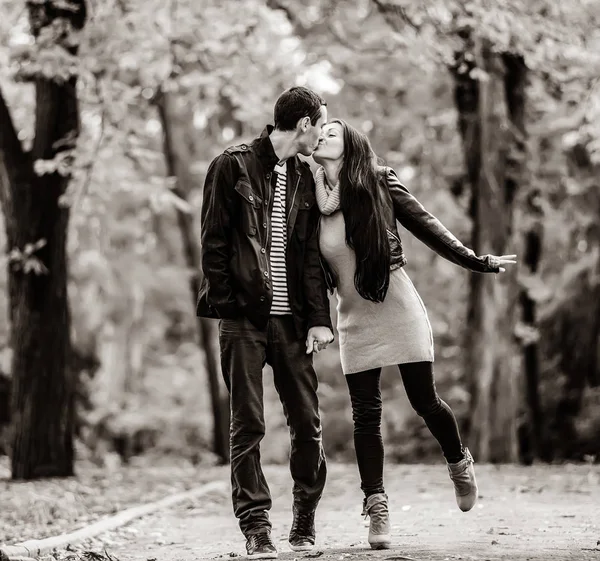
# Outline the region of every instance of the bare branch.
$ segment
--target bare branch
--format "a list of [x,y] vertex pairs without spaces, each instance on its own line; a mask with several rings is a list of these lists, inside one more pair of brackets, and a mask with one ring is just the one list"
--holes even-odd
[[408,25],[418,32],[421,30],[421,26],[413,21],[408,15],[402,6],[380,0],[372,0],[378,10],[393,30],[399,33],[403,30],[398,24],[398,20],[395,16],[399,16]]
[[540,121],[530,126],[530,132],[535,136],[544,139],[560,136],[566,133],[578,130],[584,122],[587,110],[587,106],[581,106],[572,114],[564,116],[558,116],[553,113],[550,117]]
[[[138,171],[143,172],[147,170],[147,167],[141,160],[132,150],[130,146],[127,146],[124,151],[123,155],[132,162],[134,169]],[[155,98],[155,102],[159,99],[157,98],[159,97]]]
[[337,6],[337,1],[332,1],[322,19],[317,23],[310,25],[306,25],[298,15],[298,13],[291,8],[290,5],[280,0],[267,0],[266,5],[273,10],[279,10],[283,11],[287,19],[294,29],[295,35],[302,39],[306,38],[310,35],[317,36],[330,30],[330,21],[336,10]]
[[310,33],[310,28],[306,27],[294,10],[291,9],[289,5],[279,0],[267,0],[266,5],[273,10],[279,10],[283,11],[287,19],[290,23],[299,37],[304,38]]

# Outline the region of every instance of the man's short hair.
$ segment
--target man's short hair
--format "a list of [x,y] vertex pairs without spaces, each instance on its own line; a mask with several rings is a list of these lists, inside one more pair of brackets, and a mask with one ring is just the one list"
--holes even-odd
[[321,116],[321,107],[327,105],[325,100],[315,92],[305,87],[297,86],[288,89],[281,94],[275,103],[274,112],[274,122],[275,128],[284,131],[294,130],[298,121],[304,117],[308,116],[313,127]]

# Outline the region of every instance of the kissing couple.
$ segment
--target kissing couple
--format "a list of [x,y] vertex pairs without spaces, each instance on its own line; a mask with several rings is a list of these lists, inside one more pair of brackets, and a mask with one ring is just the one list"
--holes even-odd
[[[277,557],[268,514],[273,503],[260,461],[260,443],[265,434],[262,368],[270,364],[291,437],[290,469],[293,482],[292,523],[288,544],[293,551],[306,551],[315,547],[315,513],[326,483],[327,466],[324,452],[313,353],[323,351],[334,339],[328,292],[337,295],[337,325],[342,369],[348,386],[354,425],[354,442],[363,497],[363,514],[369,516],[368,542],[373,549],[392,547],[388,500],[383,483],[384,448],[381,433],[382,402],[380,376],[383,366],[397,365],[410,403],[440,445],[454,489],[458,507],[465,512],[474,506],[478,493],[472,456],[462,442],[453,410],[437,395],[433,371],[434,353],[432,331],[424,304],[403,267],[407,262],[398,229],[398,222],[438,254],[457,265],[477,273],[502,273],[507,265],[516,263],[516,255],[478,256],[458,240],[405,188],[392,168],[380,165],[367,137],[342,119],[329,120],[326,100],[306,87],[292,87],[281,94],[274,105],[274,126],[268,125],[254,141],[228,148],[211,162],[205,180],[201,215],[202,283],[196,309],[197,316],[218,319],[222,372],[230,397],[231,421],[230,429],[232,498],[234,511],[245,539],[248,559],[271,559]],[[315,175],[299,155],[313,158],[319,167]]]

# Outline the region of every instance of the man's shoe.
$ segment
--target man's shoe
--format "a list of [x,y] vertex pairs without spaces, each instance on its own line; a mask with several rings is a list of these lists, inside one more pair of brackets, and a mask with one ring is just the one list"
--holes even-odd
[[369,516],[370,522],[369,526],[368,541],[372,549],[388,549],[391,545],[391,531],[389,518],[388,499],[386,494],[382,493],[378,493],[370,496],[365,500],[363,508],[363,516]]
[[249,559],[276,559],[278,555],[274,544],[271,539],[270,532],[266,531],[249,535],[248,534],[246,543],[247,557]]
[[477,501],[478,493],[478,488],[474,471],[474,460],[467,447],[464,452],[464,458],[459,462],[452,464],[448,464],[448,469],[450,477],[454,484],[456,500],[459,507],[464,513],[471,510]]
[[315,510],[309,510],[303,511],[294,506],[293,509],[293,522],[289,537],[290,548],[294,551],[308,551],[313,549],[315,544],[315,528],[314,524]]

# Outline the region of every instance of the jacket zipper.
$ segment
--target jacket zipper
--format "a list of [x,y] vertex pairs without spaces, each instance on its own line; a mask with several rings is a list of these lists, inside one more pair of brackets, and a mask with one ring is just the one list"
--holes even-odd
[[270,268],[270,262],[271,224],[271,207],[270,209],[272,191],[273,191],[271,184],[271,178],[267,181],[268,186],[267,207],[265,219],[266,228],[265,241],[265,246],[267,253],[265,256],[267,261],[266,269],[269,274],[269,281],[271,281],[270,276],[271,271]]
[[[287,262],[288,253],[287,248],[287,240],[288,236],[287,234],[288,224],[294,204],[297,192],[301,177],[299,174],[294,190],[292,198],[290,207],[288,211],[287,218],[285,222],[285,236],[284,236],[286,244],[285,258],[286,264],[286,280],[288,288],[288,298],[289,296],[289,291],[290,281],[289,274],[290,268]],[[291,309],[292,304],[290,300],[288,300]]]
[[287,229],[287,222],[288,222],[294,205],[295,199],[300,181],[301,177],[300,175],[299,175],[297,180],[292,199],[286,222],[286,231]]

